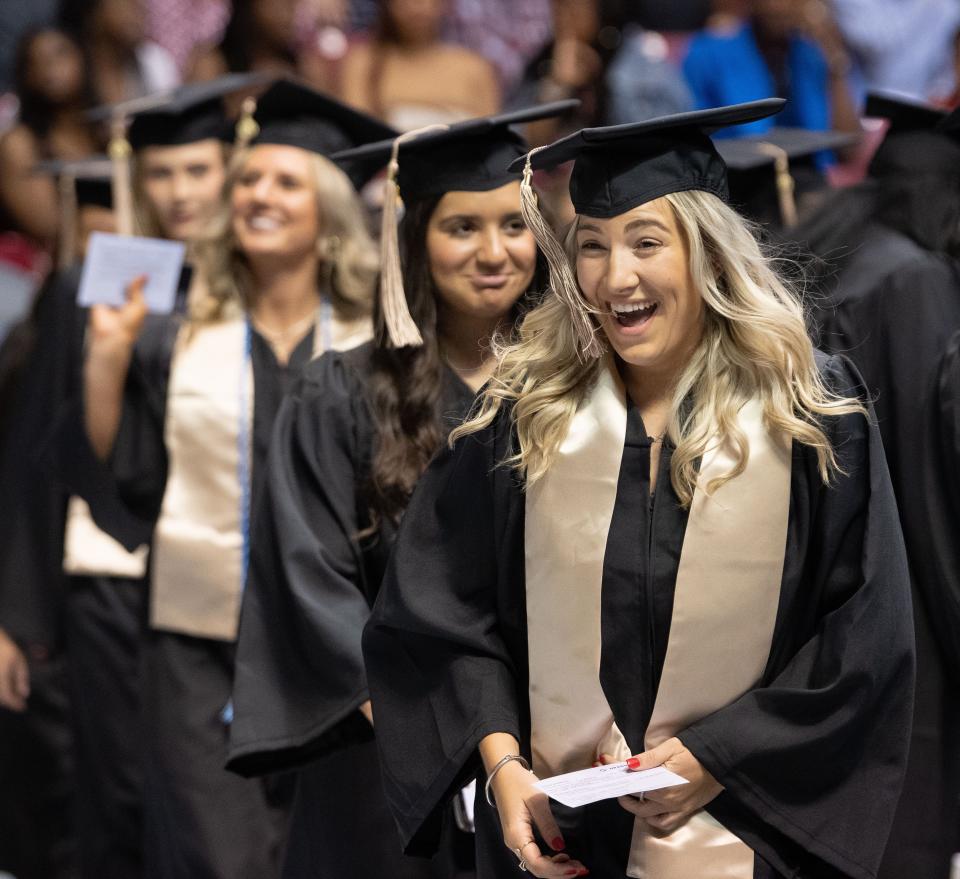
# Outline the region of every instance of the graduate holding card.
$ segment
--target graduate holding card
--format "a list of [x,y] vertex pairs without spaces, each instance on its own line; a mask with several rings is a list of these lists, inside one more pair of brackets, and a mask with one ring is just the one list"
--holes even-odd
[[344,148],[393,135],[392,129],[298,84],[281,80],[260,97],[254,116],[240,121],[239,135],[253,141],[230,161],[225,204],[208,224],[209,239],[195,247],[197,272],[203,280],[202,293],[191,295],[186,318],[168,317],[165,328],[143,333],[146,307],[139,284],[132,285],[126,306],[92,308],[84,380],[84,424],[91,444],[75,443],[75,459],[61,464],[88,500],[97,523],[128,547],[150,543],[148,637],[145,644],[146,858],[154,876],[271,876],[277,872],[285,820],[284,796],[276,800],[267,782],[240,780],[223,769],[235,640],[250,537],[250,512],[258,500],[267,445],[276,411],[288,382],[318,353],[359,344],[371,335],[370,308],[378,261],[351,178],[325,156]]
[[[783,102],[770,100],[577,133],[529,155],[527,171],[574,161],[570,189],[577,216],[562,246],[542,220],[526,187],[526,215],[550,261],[551,290],[521,325],[519,342],[505,345],[478,411],[423,476],[408,509],[363,643],[388,796],[409,851],[429,851],[435,844],[442,805],[462,781],[480,771],[493,805],[477,802],[478,876],[622,876],[650,879],[749,879],[792,876],[874,877],[899,795],[909,735],[913,656],[909,590],[902,538],[878,432],[871,422],[859,376],[845,360],[816,353],[806,335],[800,306],[740,217],[727,204],[726,168],[705,132],[773,115]],[[674,771],[689,783],[573,809],[550,803],[534,783],[608,758]]]

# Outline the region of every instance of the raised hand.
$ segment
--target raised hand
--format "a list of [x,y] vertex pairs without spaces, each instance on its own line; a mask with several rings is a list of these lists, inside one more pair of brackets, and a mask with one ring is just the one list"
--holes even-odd
[[92,306],[89,313],[88,325],[93,343],[128,348],[132,347],[138,338],[147,314],[147,307],[143,291],[147,281],[146,276],[138,276],[125,289],[126,302],[120,307],[98,304]]

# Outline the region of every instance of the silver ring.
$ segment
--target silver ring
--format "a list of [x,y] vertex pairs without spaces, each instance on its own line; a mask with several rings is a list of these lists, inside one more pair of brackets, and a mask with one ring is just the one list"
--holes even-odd
[[518,866],[521,871],[526,872],[527,870],[527,864],[525,859],[521,858],[519,862]]

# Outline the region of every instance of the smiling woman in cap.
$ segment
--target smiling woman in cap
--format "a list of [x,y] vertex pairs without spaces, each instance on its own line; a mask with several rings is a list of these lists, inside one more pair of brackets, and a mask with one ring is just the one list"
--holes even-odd
[[[504,877],[519,868],[539,877],[594,875],[674,879],[751,879],[793,875],[873,877],[889,831],[907,753],[913,661],[907,574],[899,526],[878,434],[868,417],[859,380],[847,361],[816,354],[806,336],[801,308],[741,218],[727,204],[726,168],[707,135],[713,129],[771,116],[783,102],[770,100],[601,129],[588,129],[528,155],[526,171],[573,160],[570,189],[577,216],[562,246],[539,216],[527,183],[524,212],[550,262],[551,284],[542,304],[525,316],[517,342],[504,344],[478,409],[423,476],[406,514],[363,644],[388,795],[408,850],[425,852],[435,844],[440,803],[464,779],[480,772],[492,805],[477,805],[478,875]],[[573,810],[551,803],[532,786],[536,779],[616,760],[641,769],[662,765],[689,781],[684,785]]]
[[[266,782],[241,780],[224,770],[235,639],[246,572],[252,513],[258,505],[268,438],[286,385],[316,354],[361,343],[371,335],[370,309],[377,268],[377,253],[365,229],[359,199],[347,174],[328,158],[333,152],[396,134],[391,129],[297,83],[282,80],[261,96],[252,120],[246,119],[239,138],[251,144],[235,155],[228,169],[226,200],[206,223],[209,238],[195,248],[202,291],[191,296],[186,317],[145,319],[145,305],[135,283],[124,308],[93,307],[90,318],[84,377],[85,424],[92,449],[78,448],[79,459],[63,468],[68,481],[81,483],[98,524],[128,548],[150,543],[149,628],[144,647],[146,861],[153,876],[268,877],[278,874],[286,804]],[[78,445],[74,434],[62,444]]]
[[[553,115],[570,106],[567,102],[469,121],[339,153],[337,159],[382,166],[392,159],[381,246],[384,278],[375,311],[376,340],[348,352],[328,354],[308,366],[280,412],[270,452],[263,513],[251,551],[251,564],[240,632],[229,767],[246,775],[297,768],[298,789],[288,846],[287,878],[333,875],[340,879],[444,875],[444,863],[469,840],[451,827],[435,863],[401,856],[400,840],[386,804],[369,718],[378,715],[369,700],[361,652],[361,632],[377,593],[396,528],[415,483],[454,425],[463,419],[494,365],[489,337],[498,332],[510,337],[521,314],[546,281],[535,243],[521,216],[520,175],[506,167],[528,148],[511,126]],[[392,207],[395,176],[405,208],[401,222]]]

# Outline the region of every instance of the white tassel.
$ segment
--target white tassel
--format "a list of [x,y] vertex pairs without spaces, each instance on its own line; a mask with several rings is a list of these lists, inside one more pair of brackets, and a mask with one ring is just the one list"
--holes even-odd
[[535,191],[532,186],[532,167],[531,158],[541,147],[527,153],[521,185],[521,205],[523,218],[533,234],[549,265],[550,289],[568,306],[577,342],[578,354],[582,360],[595,359],[602,355],[602,347],[597,338],[597,328],[589,316],[588,306],[583,299],[563,246],[540,212]]
[[234,150],[241,150],[246,148],[259,133],[260,127],[254,117],[257,105],[256,99],[249,95],[243,100],[239,117],[235,127]]
[[131,147],[126,137],[127,121],[122,115],[113,118],[111,128],[111,140],[109,146],[109,155],[112,165],[112,186],[113,204],[117,230],[120,235],[129,236],[134,234],[134,219],[131,175]]
[[390,345],[397,348],[409,346],[421,346],[423,341],[420,331],[410,314],[404,288],[399,249],[398,222],[399,188],[397,184],[397,176],[399,168],[398,155],[400,145],[427,132],[446,130],[447,125],[432,125],[403,134],[394,140],[384,188],[381,233],[381,256],[380,299]]
[[797,225],[797,208],[795,194],[795,181],[790,171],[788,154],[783,148],[768,142],[758,143],[759,150],[773,158],[779,209],[784,228],[791,228]]

